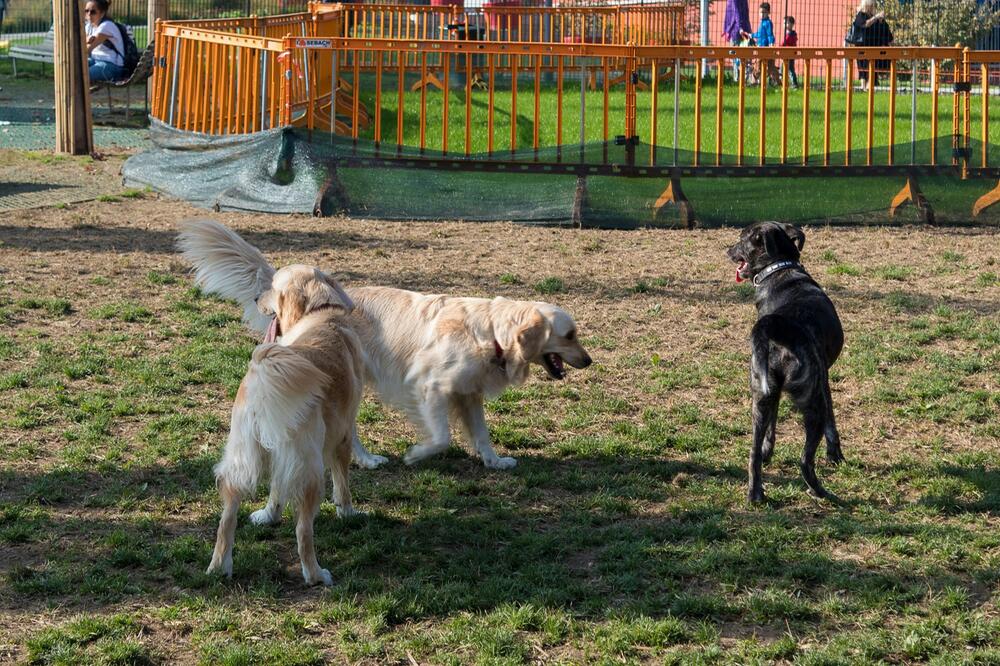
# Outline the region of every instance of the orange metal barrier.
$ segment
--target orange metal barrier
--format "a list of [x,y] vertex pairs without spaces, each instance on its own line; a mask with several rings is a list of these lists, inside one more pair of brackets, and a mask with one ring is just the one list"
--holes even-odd
[[[970,52],[957,48],[834,48],[830,49],[681,47],[668,54],[657,48],[636,48],[636,55],[640,63],[649,63],[654,69],[693,61],[698,70],[704,61],[714,73],[717,86],[714,107],[715,146],[710,158],[710,166],[724,167],[723,134],[732,124],[723,122],[726,112],[723,81],[727,59],[739,59],[741,68],[736,99],[737,114],[735,163],[742,167],[751,153],[756,158],[758,166],[773,165],[834,166],[833,153],[842,147],[841,166],[851,166],[855,157],[852,122],[855,115],[854,94],[864,95],[865,138],[863,150],[863,165],[905,166],[914,165],[896,155],[899,89],[898,80],[901,74],[912,72],[917,61],[930,61],[932,71],[942,72],[950,62],[952,70],[961,72]],[[864,93],[858,93],[848,84],[843,108],[836,109],[832,103],[833,69],[843,67],[850,72],[864,66],[869,73],[873,71],[876,60],[890,62],[887,91],[877,93],[873,85]],[[798,151],[788,145],[789,122],[795,122],[789,113],[790,88],[787,61],[802,61],[802,78],[808,84],[793,92],[802,99],[801,144]],[[707,151],[702,142],[701,116],[704,93],[701,76],[696,76],[694,81],[693,132],[686,146],[679,136],[673,145],[689,151],[693,157],[692,166],[699,166]],[[772,69],[782,73],[770,85],[766,80],[767,67],[759,67],[764,81],[757,85],[757,118],[750,118],[747,110],[745,70],[748,62],[780,63]],[[931,154],[926,166],[938,166],[941,162],[935,147],[939,138],[959,135],[958,115],[952,113],[953,131],[942,134],[938,110],[939,80],[932,81],[933,104],[930,122]],[[817,153],[811,149],[811,120],[815,110],[822,108],[823,149]],[[875,109],[876,94],[887,100],[886,133],[876,137],[875,124],[882,117]],[[831,124],[836,114],[843,114],[845,131],[839,146],[831,135]],[[747,122],[756,122],[757,149],[750,153],[746,149]],[[775,119],[779,125],[779,149],[772,148],[767,140]],[[961,92],[961,86],[953,86],[954,105],[958,110],[960,99],[968,99],[968,92]],[[780,96],[780,109],[768,107],[770,94]],[[911,140],[915,141],[918,120],[910,119]],[[886,160],[876,159],[877,146],[885,146]],[[650,111],[655,117],[660,109],[654,95]],[[655,134],[649,142],[654,151],[659,142]],[[1000,62],[1000,54],[991,54],[992,62]],[[912,96],[918,91],[911,84],[907,89]],[[956,165],[958,160],[951,159],[947,164]],[[651,155],[650,162],[655,163],[655,155]]]
[[658,45],[680,44],[684,37],[684,5],[679,2],[631,6],[604,5],[599,6],[542,7],[490,6],[471,8],[440,6],[385,4],[343,4],[345,16],[343,37],[370,37],[384,39],[413,39],[522,42],[531,43],[580,43]]
[[297,113],[313,123],[313,116],[329,104],[331,87],[329,63],[307,47],[318,36],[340,34],[342,15],[338,12],[317,12],[260,18],[157,22],[151,113],[154,117],[178,129],[213,134],[238,134],[258,131],[292,124]]
[[[533,43],[666,45],[681,44],[685,37],[685,6],[679,2],[633,6],[616,5],[547,7],[491,6],[468,8],[453,6],[374,4],[342,4],[344,16],[342,36],[399,40],[448,40]],[[403,66],[406,71],[420,70],[425,73],[413,84],[412,90],[428,83],[439,89],[444,87],[441,77],[443,64],[432,52],[426,63],[414,55],[404,58]],[[360,71],[372,71],[376,65],[369,52],[359,60]],[[544,57],[539,65],[542,71],[554,72],[558,64]],[[511,66],[507,59],[500,59],[493,65],[502,72],[510,72]],[[590,88],[596,87],[598,70],[590,70]],[[478,81],[485,75],[485,71],[477,70]]]

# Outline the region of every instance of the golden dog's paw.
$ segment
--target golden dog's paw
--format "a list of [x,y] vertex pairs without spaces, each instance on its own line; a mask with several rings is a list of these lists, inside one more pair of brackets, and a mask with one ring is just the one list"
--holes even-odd
[[232,578],[232,561],[230,560],[223,563],[212,562],[206,570],[206,575],[222,575],[230,579]]
[[328,587],[333,585],[333,580],[329,571],[325,569],[319,569],[316,573],[312,575],[303,569],[303,575],[306,586],[313,586],[319,584],[321,584]]
[[502,470],[513,469],[517,464],[517,459],[510,457],[497,457],[492,459],[484,459],[484,466],[489,469]]
[[360,467],[366,469],[375,469],[387,463],[389,458],[383,456],[369,453],[364,457],[356,455],[353,461]]
[[280,519],[280,515],[275,517],[267,507],[253,512],[250,516],[249,519],[252,524],[258,526],[266,526],[276,524]]

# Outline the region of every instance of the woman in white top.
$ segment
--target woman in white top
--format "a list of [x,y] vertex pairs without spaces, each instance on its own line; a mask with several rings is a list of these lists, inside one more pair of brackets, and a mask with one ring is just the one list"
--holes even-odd
[[107,17],[109,0],[88,0],[85,8],[89,74],[91,81],[115,81],[124,77],[124,43],[121,33],[115,23]]

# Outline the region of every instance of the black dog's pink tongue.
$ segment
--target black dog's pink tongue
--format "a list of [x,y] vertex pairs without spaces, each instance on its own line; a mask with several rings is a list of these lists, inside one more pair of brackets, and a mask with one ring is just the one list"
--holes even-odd
[[276,317],[273,317],[269,325],[263,340],[263,343],[271,343],[275,342],[277,338],[278,326],[278,321]]
[[741,272],[746,265],[746,262],[741,262],[736,269],[735,278],[736,282],[741,283],[745,281],[741,274]]

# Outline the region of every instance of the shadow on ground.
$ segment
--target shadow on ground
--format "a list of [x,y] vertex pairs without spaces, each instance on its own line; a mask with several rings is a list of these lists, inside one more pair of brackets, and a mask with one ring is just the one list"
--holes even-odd
[[[965,527],[905,524],[859,505],[750,510],[737,500],[726,504],[705,494],[704,501],[672,500],[678,485],[696,485],[741,498],[745,472],[735,465],[717,468],[681,461],[611,457],[555,460],[527,455],[513,473],[485,472],[476,460],[456,451],[415,470],[393,462],[386,470],[353,472],[354,495],[369,516],[339,520],[328,503],[317,521],[317,545],[322,563],[334,572],[333,598],[388,601],[387,622],[394,624],[518,604],[565,608],[581,618],[604,619],[632,614],[726,621],[742,617],[780,630],[786,620],[818,620],[815,603],[831,594],[855,606],[886,608],[922,599],[929,591],[997,577],[988,567],[960,573],[948,568],[918,571],[890,564],[867,565],[849,554],[852,544],[902,537],[960,540],[971,536]],[[244,504],[236,542],[234,581],[226,583],[204,575],[218,515],[209,458],[205,456],[175,465],[100,473],[5,472],[0,483],[5,498],[24,502],[19,514],[8,506],[0,524],[8,543],[0,604],[8,611],[26,612],[50,607],[111,607],[134,600],[198,598],[254,605],[262,597],[292,602],[308,593],[299,580],[291,519],[274,528],[251,527],[245,518],[263,497]],[[801,492],[799,479],[770,474],[771,490],[790,484]],[[977,481],[985,472],[956,467],[947,472]],[[16,522],[31,526],[21,540],[9,538]],[[191,517],[177,518],[169,508],[182,504]],[[648,501],[664,508],[651,512],[640,509]],[[988,473],[983,484],[995,489],[997,481]],[[829,550],[815,548],[816,541],[828,542]]]

